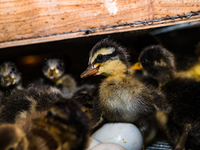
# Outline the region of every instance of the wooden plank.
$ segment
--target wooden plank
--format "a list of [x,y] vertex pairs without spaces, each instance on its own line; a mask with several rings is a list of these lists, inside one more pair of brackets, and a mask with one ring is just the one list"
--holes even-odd
[[104,34],[118,33],[123,32],[131,31],[148,29],[153,28],[161,27],[183,23],[198,21],[200,21],[200,16],[195,16],[188,19],[179,19],[175,21],[172,20],[155,23],[151,25],[143,25],[143,24],[132,27],[128,26],[129,27],[125,27],[111,28],[103,30],[99,30],[97,31],[86,35],[85,32],[81,32],[64,34],[57,35],[53,36],[45,37],[41,37],[29,39],[13,41],[9,42],[4,42],[0,43],[0,48],[4,48],[9,47],[26,45],[40,43],[55,41],[59,41],[60,40],[76,38],[94,36]]
[[[185,13],[186,15],[192,11],[199,11],[200,1],[198,0],[128,0],[60,0],[0,0],[0,39],[1,45],[8,45],[9,41],[15,40],[26,39],[30,38],[30,42],[26,43],[32,43],[46,41],[52,41],[54,37],[55,40],[69,38],[81,37],[86,36],[81,33],[54,36],[43,38],[31,39],[35,37],[48,35],[57,34],[65,32],[76,31],[80,29],[97,28],[101,26],[112,25],[116,25],[117,23],[134,22],[140,20],[151,20],[161,18],[167,16],[167,15],[174,16]],[[125,27],[125,29],[117,29],[117,32],[126,31],[131,30],[131,29],[135,30],[136,28]],[[107,33],[107,31],[103,31],[97,34],[102,34]],[[21,41],[19,45],[23,44],[23,41]],[[144,26],[139,28],[141,29],[146,27]],[[111,32],[116,31],[112,30]],[[10,43],[16,42],[14,41]]]

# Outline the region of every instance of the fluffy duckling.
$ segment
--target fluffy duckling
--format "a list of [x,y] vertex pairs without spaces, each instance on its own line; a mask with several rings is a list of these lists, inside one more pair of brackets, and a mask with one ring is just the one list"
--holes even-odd
[[76,89],[76,81],[70,75],[66,74],[65,73],[65,63],[63,59],[57,58],[47,58],[44,63],[43,68],[42,70],[44,75],[51,83],[51,85],[56,85],[63,93],[66,98],[71,98],[74,93]]
[[28,150],[28,145],[29,143],[27,139],[26,135],[22,129],[17,126],[13,124],[4,124],[0,125],[0,149],[3,150]]
[[53,103],[63,96],[63,95],[60,90],[54,87],[40,87],[40,88],[33,85],[32,84],[29,88],[21,90],[17,92],[15,92],[11,95],[5,98],[5,101],[7,101],[4,106],[1,113],[0,114],[0,123],[13,123],[19,118],[25,118],[27,114],[30,114],[34,112],[40,112],[48,110],[52,105]]
[[86,112],[86,114],[90,117],[92,117],[92,113],[93,105],[94,98],[90,95],[85,93],[78,93],[74,95],[73,98],[74,99],[81,103],[82,105],[82,111]]
[[33,123],[40,126],[46,127],[50,133],[54,136],[57,141],[59,146],[58,150],[84,150],[87,146],[90,132],[91,128],[91,123],[89,118],[86,113],[85,113],[81,110],[81,106],[76,100],[72,99],[68,99],[62,98],[63,99],[59,99],[59,101],[55,102],[53,106],[50,109],[45,117],[43,117],[33,120]]
[[[183,58],[185,60],[184,62],[180,64],[178,62],[177,70],[180,70],[177,74],[177,75],[181,77],[194,78],[199,81],[200,81],[200,42],[199,42],[196,47],[196,57],[194,58],[188,59],[190,60],[186,59],[186,60]],[[179,69],[181,64],[183,66],[187,66],[187,68],[183,70],[183,69],[181,70]]]
[[132,70],[134,70],[134,75],[140,80],[148,85],[151,85],[157,88],[159,86],[157,80],[154,79],[148,76],[148,74],[144,71],[141,70],[141,67],[139,62],[137,62],[129,68]]
[[93,112],[93,118],[96,123],[95,127],[105,122],[121,122],[134,123],[139,127],[142,132],[147,130],[148,124],[152,119],[157,109],[162,110],[168,112],[169,110],[165,108],[165,105],[163,105],[165,98],[163,94],[158,90],[151,86],[148,86],[137,79],[133,75],[129,70],[129,63],[128,58],[129,56],[125,49],[115,42],[107,38],[102,40],[95,45],[90,52],[88,67],[81,75],[81,79],[82,78],[92,75],[103,75],[107,77],[100,83],[99,92],[99,99],[94,99]]
[[0,125],[0,149],[3,150],[54,150],[58,148],[58,145],[54,138],[46,129],[36,126],[32,124],[32,119],[36,119],[34,118],[37,117],[47,114],[44,112],[43,113],[39,113],[29,114],[26,118],[22,118],[18,120],[17,120],[15,124],[4,124]]
[[160,89],[165,93],[168,103],[167,105],[173,109],[168,115],[168,120],[166,124],[166,132],[169,139],[171,143],[175,145],[174,150],[182,150],[186,147],[188,147],[196,149],[200,149],[200,120],[199,116],[200,98],[200,82],[196,81],[195,79],[176,76],[176,69],[175,64],[174,55],[166,49],[159,45],[154,45],[144,49],[141,53],[139,57],[139,61],[144,71],[151,77],[155,79],[159,82]]
[[8,62],[4,62],[1,66],[0,64],[0,92],[1,90],[0,94],[2,99],[5,95],[6,96],[10,95],[11,92],[17,90],[21,90],[22,88],[21,80],[22,80],[21,74],[14,63],[9,61]]
[[17,119],[15,123],[15,126],[20,127],[26,135],[27,139],[29,143],[28,148],[28,150],[54,150],[58,148],[58,144],[54,137],[51,135],[47,129],[37,126],[35,126],[32,122],[32,120],[37,118],[40,117],[45,116],[47,113],[47,111],[43,111],[41,112],[34,112],[27,114],[27,116],[26,117]]

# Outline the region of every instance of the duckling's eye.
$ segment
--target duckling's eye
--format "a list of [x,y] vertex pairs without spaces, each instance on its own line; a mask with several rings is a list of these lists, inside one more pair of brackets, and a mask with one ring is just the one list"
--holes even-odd
[[43,66],[44,68],[48,68],[48,65],[46,61]]
[[14,68],[13,66],[11,69],[12,72],[15,72],[16,70],[15,66]]
[[143,59],[142,62],[143,63],[147,63],[149,61],[147,59]]
[[100,53],[97,57],[97,60],[102,60],[103,59],[103,55],[101,54]]
[[9,150],[16,150],[12,147],[10,148],[7,149]]
[[62,63],[58,63],[57,68],[57,69],[61,69],[63,66],[63,64]]
[[12,67],[10,71],[10,75],[11,74],[16,71],[16,68],[14,67]]

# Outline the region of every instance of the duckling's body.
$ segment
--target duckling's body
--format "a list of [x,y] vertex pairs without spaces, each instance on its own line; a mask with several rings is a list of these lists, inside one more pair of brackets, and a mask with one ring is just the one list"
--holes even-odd
[[91,123],[89,118],[81,109],[81,105],[73,99],[68,99],[62,98],[53,105],[50,109],[45,117],[42,117],[33,121],[36,125],[42,126],[46,126],[47,129],[53,136],[57,141],[59,146],[57,150],[84,150],[87,146],[90,132],[91,128]]
[[21,128],[17,127],[16,125],[10,124],[4,124],[0,125],[0,149],[3,150],[11,150],[9,149],[14,150],[12,149],[21,150],[28,150],[28,147],[29,143],[27,139],[26,135]]
[[187,145],[192,148],[193,142],[196,147],[197,144],[200,149],[200,135],[198,134],[200,131],[200,119],[199,115],[200,111],[199,112],[200,102],[200,94],[199,96],[200,88],[200,83],[193,79],[177,78],[176,78],[167,83],[163,86],[161,88],[166,94],[166,98],[167,98],[172,109],[168,116],[168,120],[166,132],[171,142],[171,143],[176,144],[180,138],[183,131],[184,127],[185,124],[189,124],[191,125],[188,138]]
[[2,110],[2,113],[0,113],[0,123],[14,123],[18,118],[22,118],[26,117],[27,114],[31,114],[38,111],[40,112],[48,110],[55,101],[59,98],[63,96],[60,90],[54,87],[45,87],[38,88],[33,85],[29,87],[29,88],[18,91],[7,97],[5,99],[7,102],[4,106]]
[[78,93],[74,95],[73,98],[74,99],[81,103],[82,105],[82,109],[85,113],[86,111],[86,114],[90,117],[92,117],[92,113],[93,105],[94,98],[88,94],[84,93]]
[[32,122],[32,120],[37,118],[40,117],[45,116],[47,113],[47,111],[43,111],[41,112],[34,112],[27,114],[27,116],[23,118],[17,119],[14,125],[21,128],[26,135],[27,139],[29,143],[28,150],[54,150],[58,148],[58,144],[54,137],[51,135],[47,129],[37,126],[35,126]]
[[9,150],[9,148],[12,149],[12,148],[18,150],[53,150],[57,149],[58,145],[54,138],[46,129],[36,126],[32,124],[32,119],[35,119],[35,117],[39,117],[47,114],[44,112],[42,113],[36,113],[27,115],[27,117],[18,119],[15,124],[4,124],[0,125],[0,149],[3,150]]
[[200,62],[197,63],[192,66],[187,70],[182,71],[178,72],[177,71],[177,76],[188,78],[193,78],[199,81],[200,81]]
[[2,101],[4,97],[9,96],[12,92],[23,89],[21,81],[22,81],[21,73],[18,70],[15,64],[9,61],[10,62],[5,62],[1,65],[0,66],[0,97],[3,105],[5,102],[6,101]]
[[190,148],[199,149],[200,147],[200,120],[199,116],[200,110],[199,112],[200,102],[200,82],[195,79],[190,78],[186,78],[180,77],[176,75],[176,70],[174,56],[166,49],[159,45],[153,45],[143,50],[138,60],[142,63],[142,67],[149,75],[149,76],[155,79],[159,82],[160,89],[165,93],[168,103],[167,105],[172,108],[171,112],[167,114],[168,120],[166,123],[166,132],[169,139],[171,143],[175,145],[175,150],[184,149],[186,142],[186,147],[189,146]]
[[45,60],[43,67],[43,73],[46,78],[47,79],[48,79],[50,85],[58,87],[62,92],[66,98],[71,98],[74,93],[76,89],[76,82],[72,76],[68,74],[64,74],[65,72],[65,65],[64,60],[63,60],[59,58],[49,58]]
[[106,76],[100,85],[99,90],[99,100],[94,100],[93,117],[96,123],[96,126],[104,121],[105,122],[127,122],[137,124],[141,131],[147,130],[148,123],[154,116],[156,109],[160,109],[164,111],[168,111],[162,105],[165,100],[164,95],[153,87],[146,85],[135,78],[129,69],[128,55],[125,49],[120,46],[116,43],[108,39],[103,39],[94,46],[90,53],[89,66],[86,71],[82,73],[81,77],[86,77],[90,75],[99,75],[101,74]]

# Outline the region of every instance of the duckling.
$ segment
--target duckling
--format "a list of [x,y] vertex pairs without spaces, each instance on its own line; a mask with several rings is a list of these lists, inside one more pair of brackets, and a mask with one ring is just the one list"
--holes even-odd
[[103,80],[99,87],[99,99],[94,99],[93,105],[92,118],[96,124],[92,127],[95,128],[106,122],[122,122],[133,123],[137,125],[142,132],[145,132],[147,129],[150,121],[154,118],[156,110],[157,109],[167,112],[171,109],[167,108],[166,110],[164,103],[166,97],[158,90],[151,86],[145,84],[136,78],[129,69],[130,65],[128,60],[129,56],[125,48],[121,46],[117,43],[108,38],[102,40],[95,45],[90,52],[88,67],[81,75],[81,79],[87,77],[91,75],[102,75],[107,76]]
[[64,75],[65,71],[65,64],[63,59],[57,58],[47,58],[44,63],[43,68],[42,70],[44,75],[51,83],[51,85],[54,85],[58,87],[63,93],[66,98],[71,98],[74,93],[76,89],[76,83],[75,79],[70,76],[71,75],[65,74]]
[[139,62],[137,62],[129,68],[132,70],[134,70],[134,74],[138,79],[147,84],[150,85],[154,86],[156,89],[159,85],[158,82],[154,79],[148,76],[148,74],[144,71],[141,70],[141,67]]
[[54,136],[57,141],[59,146],[58,150],[84,150],[87,146],[90,132],[91,128],[91,122],[89,118],[86,113],[85,113],[81,110],[81,106],[76,100],[72,99],[61,98],[59,101],[55,102],[53,106],[50,109],[45,117],[38,118],[33,120],[33,123],[40,126],[45,127],[47,128],[50,133]]
[[36,126],[32,124],[32,119],[35,119],[35,117],[38,117],[42,115],[47,114],[43,112],[44,113],[38,114],[39,113],[29,114],[26,118],[22,118],[18,120],[17,120],[15,124],[7,124],[7,123],[0,125],[0,149],[3,150],[50,150],[54,150],[59,147],[58,146],[58,145],[54,138],[46,129]]
[[7,101],[4,106],[1,113],[0,114],[0,123],[13,123],[19,118],[25,118],[27,114],[38,111],[39,112],[48,110],[55,101],[57,101],[58,98],[63,97],[63,95],[61,91],[57,88],[53,87],[39,87],[32,85],[31,85],[26,89],[24,89],[17,92],[14,92],[9,96],[5,98],[5,101]]
[[16,66],[13,62],[9,61],[8,62],[4,62],[1,66],[0,64],[0,95],[1,99],[6,96],[10,95],[12,91],[20,90],[23,89],[22,86],[22,81],[21,83],[22,79],[21,74]]
[[19,127],[13,124],[4,124],[0,125],[0,149],[3,150],[28,150],[28,147],[29,143],[27,139],[26,135],[23,130]]
[[168,104],[165,104],[172,108],[170,112],[167,113],[166,129],[165,129],[167,136],[169,140],[174,146],[174,150],[182,150],[188,147],[195,149],[200,149],[200,120],[199,116],[200,110],[199,112],[200,102],[200,82],[195,79],[177,76],[176,71],[175,59],[173,54],[163,47],[159,45],[154,45],[146,48],[142,51],[139,57],[139,61],[143,70],[151,77],[158,81],[160,90],[165,93]]
[[176,69],[181,71],[178,71],[177,75],[181,77],[194,78],[199,81],[200,81],[200,41],[196,46],[196,54],[195,58],[190,58],[188,61],[188,59],[183,62],[187,63],[187,65],[183,64],[183,65],[181,64],[179,65],[179,63],[176,65],[178,65],[181,66],[180,65],[184,66],[184,65],[187,66],[187,69],[181,70],[179,69],[180,67],[177,67],[178,69]]
[[32,120],[37,118],[40,117],[45,116],[47,113],[47,111],[44,111],[40,112],[34,112],[27,114],[27,116],[26,117],[17,119],[14,125],[21,128],[26,135],[26,137],[29,143],[28,148],[28,150],[54,150],[58,148],[58,144],[54,137],[51,135],[47,129],[37,126],[35,126],[32,122]]
[[85,93],[78,93],[74,95],[73,98],[74,99],[81,103],[82,105],[82,109],[85,113],[86,111],[86,114],[90,117],[92,117],[92,113],[93,105],[94,98],[90,95]]

